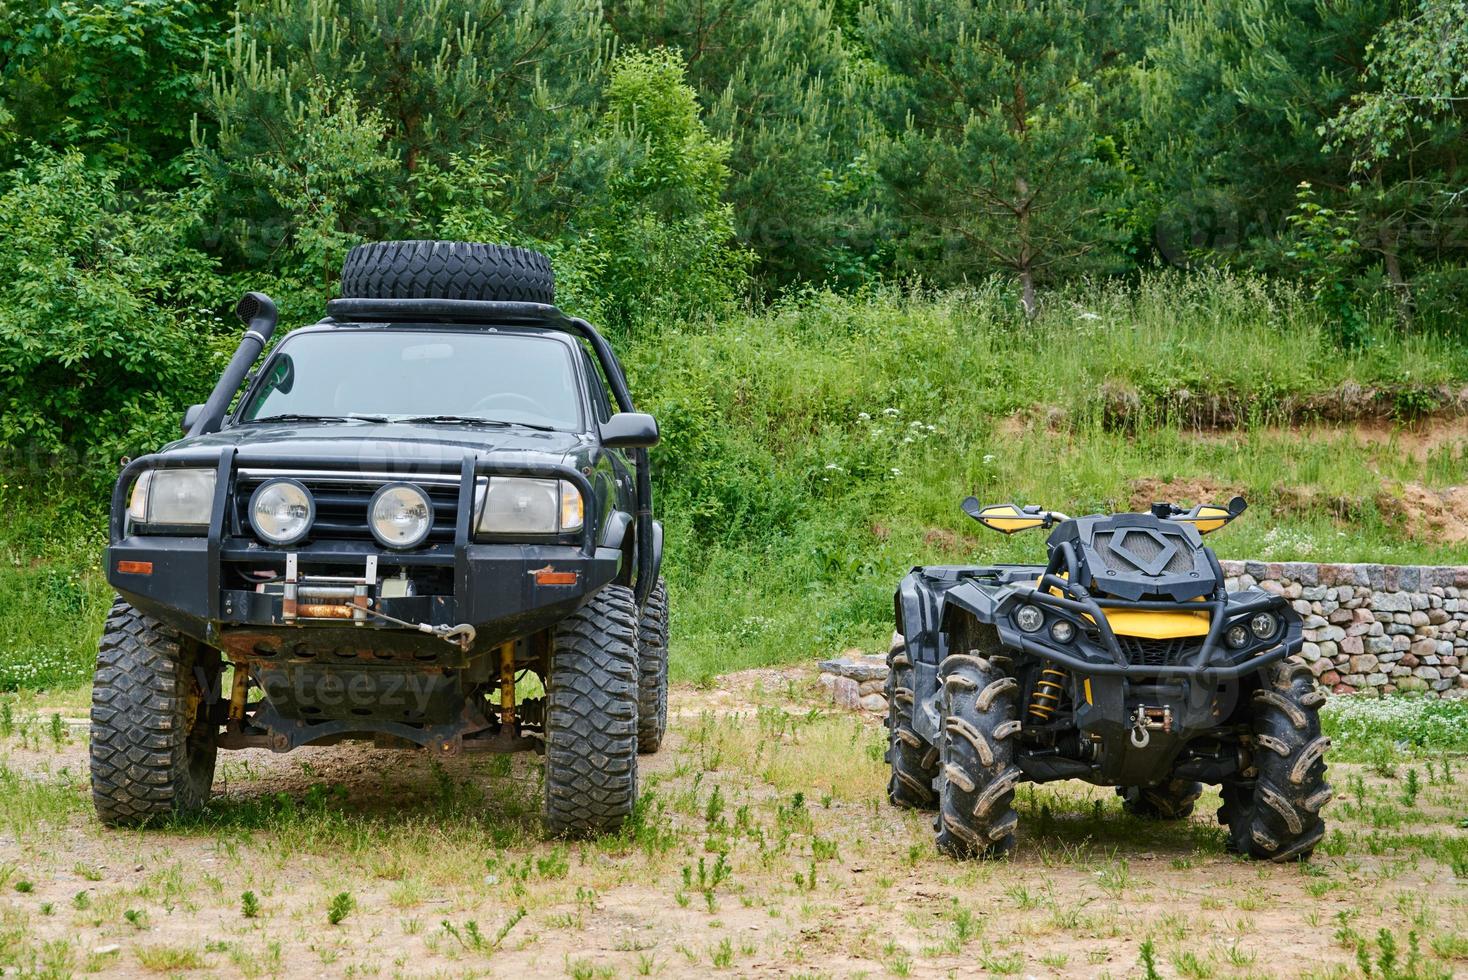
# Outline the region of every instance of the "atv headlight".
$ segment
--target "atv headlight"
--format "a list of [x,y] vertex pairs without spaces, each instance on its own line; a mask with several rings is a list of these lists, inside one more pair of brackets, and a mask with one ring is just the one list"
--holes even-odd
[[1276,617],[1272,614],[1267,612],[1260,612],[1250,619],[1250,628],[1254,635],[1261,640],[1267,640],[1275,634],[1278,625]]
[[584,525],[584,502],[581,492],[572,484],[563,480],[513,477],[490,477],[480,509],[477,529],[479,533],[497,535],[548,535],[579,530]]
[[1044,621],[1044,614],[1036,605],[1024,605],[1019,608],[1014,616],[1019,629],[1027,633],[1035,633],[1043,627]]
[[211,468],[159,468],[142,473],[134,485],[129,503],[128,516],[136,524],[166,528],[202,529],[208,526],[212,512],[217,471]]
[[1074,626],[1070,622],[1063,620],[1057,620],[1051,625],[1050,634],[1052,639],[1061,644],[1069,643],[1074,638],[1075,632]]
[[1244,626],[1240,624],[1236,624],[1228,629],[1226,633],[1226,641],[1229,647],[1236,649],[1241,649],[1247,646],[1249,642],[1249,630]]
[[251,497],[249,508],[250,524],[258,536],[269,544],[284,546],[297,543],[307,535],[314,520],[316,510],[314,498],[305,486],[294,480],[278,479],[261,484]]
[[369,508],[369,525],[375,539],[385,547],[397,549],[410,549],[422,544],[431,530],[434,512],[431,500],[421,488],[407,483],[396,483],[383,486],[375,493]]

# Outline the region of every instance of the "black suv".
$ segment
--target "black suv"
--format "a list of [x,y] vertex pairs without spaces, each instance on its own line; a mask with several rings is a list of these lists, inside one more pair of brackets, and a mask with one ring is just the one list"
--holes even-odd
[[217,749],[264,747],[277,751],[356,738],[436,753],[536,751],[546,755],[546,827],[562,835],[615,829],[636,804],[637,753],[657,751],[667,723],[667,598],[659,573],[663,532],[653,517],[647,450],[659,440],[654,418],[635,412],[622,368],[599,332],[555,308],[551,267],[539,253],[497,245],[412,240],[359,246],[345,259],[341,293],[321,322],[289,333],[247,378],[276,325],[275,305],[263,294],[247,294],[237,310],[249,329],[207,402],[185,414],[185,438],[125,465],[113,492],[106,571],[119,594],[100,644],[92,710],[91,779],[96,812],[107,825],[133,824],[202,808],[210,792]]

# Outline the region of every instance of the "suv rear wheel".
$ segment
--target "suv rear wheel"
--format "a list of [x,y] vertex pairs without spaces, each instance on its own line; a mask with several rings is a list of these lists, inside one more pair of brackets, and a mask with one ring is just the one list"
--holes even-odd
[[639,699],[638,712],[638,752],[644,754],[656,753],[660,747],[666,732],[668,703],[668,655],[669,611],[666,585],[659,578],[644,607],[639,621],[638,640]]
[[143,614],[118,597],[111,609],[99,647],[91,713],[90,768],[93,803],[101,821],[108,826],[128,826],[201,810],[210,795],[215,767],[217,726],[207,720],[212,703],[218,700],[220,677],[218,654]]
[[616,830],[634,809],[637,793],[638,705],[638,619],[632,589],[609,584],[555,628],[548,674],[545,732],[546,827],[554,835],[587,836]]

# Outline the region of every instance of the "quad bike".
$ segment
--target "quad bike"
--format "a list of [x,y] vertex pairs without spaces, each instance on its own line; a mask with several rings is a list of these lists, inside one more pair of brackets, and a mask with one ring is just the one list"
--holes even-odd
[[1128,814],[1169,821],[1189,817],[1205,783],[1220,784],[1223,804],[1218,812],[1231,852],[1277,861],[1307,859],[1325,832],[1320,810],[1330,797],[1318,711],[1325,697],[1296,655],[1302,646],[1302,620],[1283,598],[1257,589],[1228,593],[1219,561],[1200,537],[1239,517],[1247,505],[1236,497],[1225,507],[1154,504],[1148,513],[1079,517],[1009,504],[983,507],[970,496],[962,508],[980,524],[1003,533],[1050,528],[1046,565],[920,566],[902,580],[895,598],[897,633],[888,661],[890,799],[897,806],[936,810],[937,847],[954,858],[997,857],[1012,850],[1017,819],[1012,800],[1017,784],[1075,778],[1115,787]]

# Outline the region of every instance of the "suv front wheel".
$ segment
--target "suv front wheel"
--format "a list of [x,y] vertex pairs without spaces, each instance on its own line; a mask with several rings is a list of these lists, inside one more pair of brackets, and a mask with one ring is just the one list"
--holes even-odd
[[548,673],[545,736],[546,827],[552,835],[588,836],[617,830],[632,812],[637,796],[638,702],[638,617],[632,589],[609,584],[555,628]]
[[220,675],[218,654],[139,612],[119,597],[113,604],[99,646],[91,712],[90,769],[93,801],[100,820],[108,826],[130,826],[203,809],[211,791],[215,767],[217,726],[208,722],[209,709],[219,694]]

